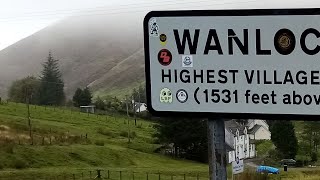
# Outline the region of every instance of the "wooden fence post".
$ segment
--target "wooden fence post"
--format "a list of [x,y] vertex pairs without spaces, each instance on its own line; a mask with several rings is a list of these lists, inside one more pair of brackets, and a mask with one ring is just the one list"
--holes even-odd
[[122,171],[119,171],[120,175],[120,180],[122,180]]
[[149,173],[147,171],[146,175],[147,173],[147,180],[149,180]]
[[73,174],[73,180],[75,180],[75,174]]

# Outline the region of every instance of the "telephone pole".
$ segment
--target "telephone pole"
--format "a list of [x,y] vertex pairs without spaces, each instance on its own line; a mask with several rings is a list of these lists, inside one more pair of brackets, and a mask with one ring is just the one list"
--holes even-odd
[[30,96],[28,87],[26,87],[26,96],[27,112],[27,117],[29,129],[30,142],[31,140],[30,144],[33,145],[33,141],[32,130],[31,124],[30,111],[30,104],[29,106],[30,102]]
[[226,157],[225,136],[225,127],[224,120],[222,119],[215,119],[209,118],[208,121],[208,144],[209,166],[209,170],[210,180],[226,180],[227,178],[227,173],[226,168],[227,166],[226,161]]
[[126,103],[127,114],[128,118],[127,116],[128,120],[128,143],[132,142],[130,140],[130,122],[129,113],[128,109],[129,111],[128,104],[128,97],[127,94],[125,99]]
[[134,95],[132,96],[133,102],[132,100],[133,108],[133,114],[135,123],[135,127],[137,125],[136,122],[136,111],[135,104],[136,106],[135,100],[135,96]]

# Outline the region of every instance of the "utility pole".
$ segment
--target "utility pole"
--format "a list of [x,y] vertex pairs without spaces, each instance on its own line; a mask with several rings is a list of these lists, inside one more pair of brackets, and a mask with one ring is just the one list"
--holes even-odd
[[135,124],[135,127],[137,125],[136,122],[136,112],[135,103],[135,99],[134,95],[132,96],[133,102],[132,100],[133,108],[133,112]]
[[130,121],[128,109],[128,97],[126,94],[125,102],[126,100],[126,105],[128,120],[128,143],[132,142],[130,140]]
[[210,180],[225,180],[227,179],[226,162],[226,157],[225,136],[225,127],[224,120],[222,119],[210,119],[209,117],[208,122],[208,148],[209,166],[209,170]]
[[126,103],[126,107],[127,115],[129,118],[128,105],[128,99],[127,94],[125,98]]
[[31,140],[30,144],[33,145],[33,141],[32,130],[31,124],[30,111],[30,104],[29,106],[30,102],[30,96],[28,87],[26,87],[26,95],[27,111],[27,117],[29,129],[30,142]]
[[139,114],[141,111],[140,112],[141,103],[140,90],[140,89],[139,87],[138,93],[139,107]]

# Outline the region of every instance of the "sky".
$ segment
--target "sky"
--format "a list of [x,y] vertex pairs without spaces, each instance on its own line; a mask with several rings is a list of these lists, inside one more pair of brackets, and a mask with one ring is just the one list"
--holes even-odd
[[116,18],[116,14],[122,14],[126,13],[138,16],[142,18],[148,11],[155,10],[193,9],[233,9],[278,8],[320,8],[320,2],[317,0],[174,0],[176,1],[168,0],[93,0],[1,0],[0,5],[0,50],[1,50],[22,39],[29,36],[38,31],[58,21],[70,16],[84,16],[104,14],[109,14]]

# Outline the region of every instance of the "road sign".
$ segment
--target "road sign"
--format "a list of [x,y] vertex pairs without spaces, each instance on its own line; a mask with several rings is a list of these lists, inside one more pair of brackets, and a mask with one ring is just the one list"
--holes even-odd
[[235,162],[234,160],[232,163],[232,171],[234,175],[237,174],[242,173],[244,170],[244,165],[243,160],[241,160],[238,158],[237,157]]
[[147,14],[144,21],[144,30],[148,108],[151,113],[158,115],[167,115],[179,113],[185,115],[189,114],[207,116],[213,114],[225,118],[241,118],[314,119],[320,116],[320,22],[320,9],[274,9],[270,10],[227,10],[205,11],[158,11]]

